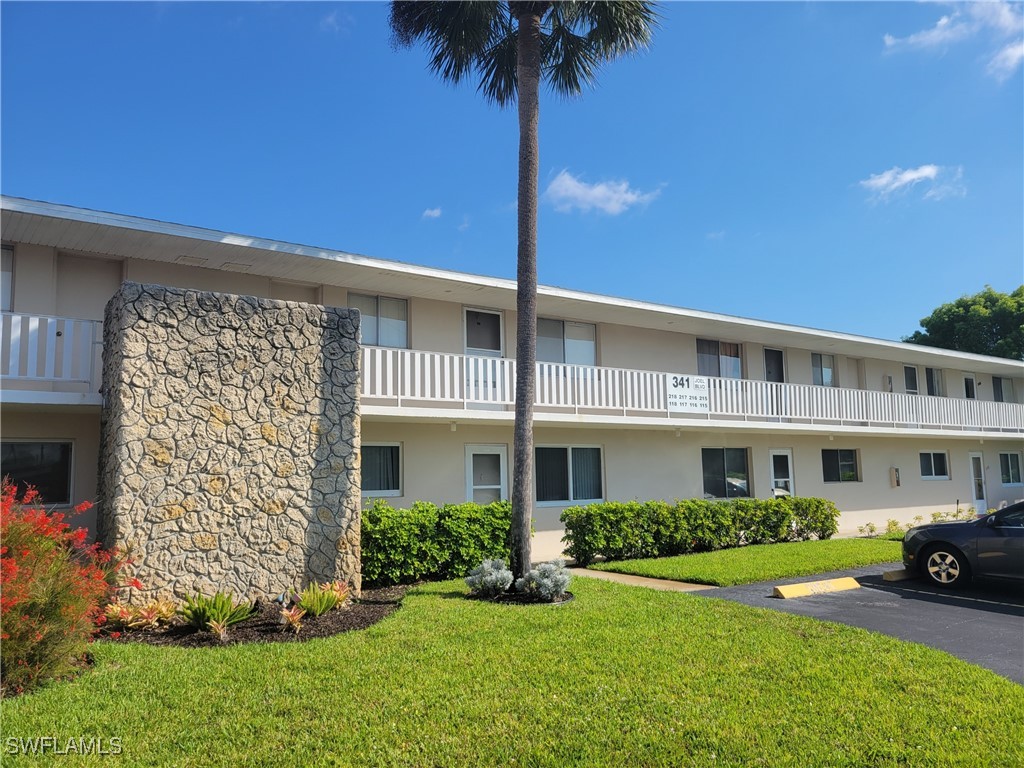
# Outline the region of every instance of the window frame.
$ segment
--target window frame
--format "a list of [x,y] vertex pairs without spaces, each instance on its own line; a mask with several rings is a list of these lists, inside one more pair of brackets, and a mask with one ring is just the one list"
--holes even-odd
[[[1000,471],[1000,478],[1002,487],[1019,487],[1024,486],[1024,459],[1021,452],[1017,451],[999,451]],[[1016,458],[1017,470],[1017,481],[1013,481],[1013,475],[1012,468],[1009,461],[1007,461],[1008,468],[1009,482],[1003,481],[1003,456]]]
[[[565,449],[566,453],[568,494],[571,498],[564,500],[553,500],[539,501],[537,483],[538,479],[536,469],[534,473],[534,481],[533,500],[536,508],[547,508],[563,506],[570,504],[586,504],[604,502],[606,494],[605,481],[606,483],[605,458],[603,445],[595,444],[539,444],[534,445],[534,456],[535,468],[537,463],[537,449]],[[597,449],[599,453],[601,491],[602,497],[594,499],[573,499],[572,449]]]
[[[387,441],[373,441],[360,444],[360,494],[362,498],[366,499],[403,497],[404,493],[404,447],[401,442]],[[363,453],[365,449],[375,447],[396,447],[398,451],[398,466],[397,470],[398,488],[393,490],[373,490],[368,492],[362,487]]]
[[[410,302],[408,298],[378,294],[365,294],[358,291],[348,291],[348,302],[351,307],[352,296],[374,300],[376,309],[374,314],[377,330],[377,339],[375,343],[367,343],[362,341],[362,322],[360,329],[360,344],[364,346],[391,349],[411,349],[411,321]],[[384,345],[380,343],[380,299],[405,302],[405,342],[403,346]]]
[[[537,362],[560,365],[590,367],[596,367],[598,363],[598,324],[588,322],[555,317],[537,316],[538,340],[540,336],[539,325],[541,321],[556,322],[561,325],[562,361],[541,359],[538,351]],[[566,328],[567,324],[584,325],[592,327],[594,331],[593,342],[593,363],[572,363],[567,361],[566,346],[567,339]]]
[[[488,357],[504,359],[506,356],[504,311],[475,306],[463,306],[463,347],[465,355],[481,357]],[[485,314],[497,315],[499,322],[498,330],[499,336],[499,350],[490,350],[469,346],[469,336],[468,315],[469,311]]]
[[[0,270],[7,274],[7,291],[0,290],[0,311],[7,312],[13,312],[14,300],[15,250],[13,245],[3,244],[0,247]],[[4,256],[9,256],[10,270],[3,269]]]
[[37,444],[46,443],[67,444],[69,448],[68,469],[68,496],[67,501],[56,501],[46,498],[42,499],[43,504],[47,507],[63,509],[72,507],[75,503],[76,493],[76,461],[77,447],[75,438],[34,438],[15,437],[3,439],[0,444]]
[[943,369],[925,366],[926,395],[936,397],[945,397],[945,386],[943,373]]
[[[700,337],[695,337],[695,349],[697,357],[697,376],[703,376],[735,380],[743,380],[746,369],[744,358],[744,343],[725,339],[719,339]],[[701,361],[700,342],[713,343],[717,346],[717,356],[718,374],[703,373],[700,369]],[[723,375],[722,370],[722,365],[723,357],[721,348],[723,344],[735,345],[738,349],[738,353],[736,358],[729,357],[729,359],[734,359],[738,360],[739,366],[739,375],[734,377]]]
[[[701,446],[701,474],[703,498],[718,499],[755,498],[752,465],[752,450],[750,446],[740,448],[729,446],[712,445],[714,446]],[[723,483],[727,493],[724,497],[709,495],[704,488],[704,477],[705,473],[704,458],[704,451],[722,451]],[[726,459],[728,450],[741,450],[745,453],[747,496],[728,496],[728,465]]]
[[[822,468],[822,483],[827,484],[863,482],[863,474],[861,464],[860,449],[831,449],[821,448]],[[852,479],[843,479],[842,474],[843,458],[842,453],[853,453],[854,457],[854,467],[856,476]],[[826,453],[836,453],[836,459],[838,471],[838,478],[834,480],[826,479],[825,464]]]
[[[938,481],[951,480],[950,459],[948,451],[940,450],[924,450],[919,452],[919,469],[921,473],[921,479],[924,481]],[[944,457],[946,473],[941,475],[935,473],[935,467],[934,458],[937,454]],[[929,461],[932,473],[927,475],[924,472],[920,462],[925,456],[929,456]]]
[[[920,378],[917,366],[905,365],[903,366],[904,374],[904,392],[909,395],[920,395]],[[907,386],[907,373],[913,371],[914,383],[914,388],[912,389]]]
[[[837,362],[837,358],[836,354],[811,352],[811,361],[812,385],[833,388],[839,387]],[[828,369],[831,375],[831,381],[827,384],[824,383],[824,369],[822,362],[825,357],[831,358],[831,364]],[[818,363],[817,367],[815,366],[816,358]]]

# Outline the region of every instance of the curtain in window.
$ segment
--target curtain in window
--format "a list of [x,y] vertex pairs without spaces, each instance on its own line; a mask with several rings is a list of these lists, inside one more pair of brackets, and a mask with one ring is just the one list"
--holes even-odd
[[596,326],[590,323],[566,322],[564,326],[565,340],[565,362],[574,365],[596,366]]
[[382,297],[378,299],[379,315],[378,324],[379,346],[399,348],[408,348],[407,300],[402,299],[386,298]]
[[535,448],[535,462],[537,497],[537,501],[569,501],[568,459],[566,448]]
[[348,299],[349,306],[358,310],[361,316],[360,323],[360,340],[362,344],[372,346],[378,345],[377,302],[376,297],[350,293]]
[[738,379],[742,378],[741,345],[736,343],[721,342],[719,345],[720,349],[720,368],[722,377]]
[[603,499],[601,468],[601,452],[599,448],[572,448],[572,469],[573,501]]
[[536,353],[538,362],[565,363],[563,336],[563,321],[543,318],[537,318],[537,342]]
[[832,355],[827,355],[812,353],[812,360],[813,382],[816,385],[832,387],[835,383],[834,378],[834,359]]
[[717,341],[697,339],[697,348],[698,374],[704,376],[710,376],[717,377],[721,375],[719,352],[719,345]]
[[363,446],[361,450],[361,466],[362,488],[363,492],[370,491],[399,491],[399,446]]

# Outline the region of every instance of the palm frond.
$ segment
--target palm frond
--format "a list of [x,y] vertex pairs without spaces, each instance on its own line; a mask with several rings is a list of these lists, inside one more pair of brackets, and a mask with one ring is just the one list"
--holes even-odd
[[518,60],[517,41],[517,28],[508,15],[502,14],[501,20],[493,26],[490,43],[487,49],[479,58],[477,64],[481,77],[478,89],[489,100],[501,106],[505,106],[515,101],[518,89],[517,64]]
[[474,70],[491,43],[494,25],[503,18],[501,4],[497,2],[419,2],[404,1],[391,3],[390,20],[394,47],[410,47],[419,41],[425,44],[431,56],[430,68],[445,80],[457,83]]

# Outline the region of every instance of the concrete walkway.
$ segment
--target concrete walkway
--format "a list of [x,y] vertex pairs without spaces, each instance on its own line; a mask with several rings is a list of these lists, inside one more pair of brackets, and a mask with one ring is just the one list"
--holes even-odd
[[613,572],[592,570],[583,568],[569,568],[570,572],[575,576],[594,578],[632,586],[638,586],[662,591],[693,592],[718,589],[714,586],[651,578]]

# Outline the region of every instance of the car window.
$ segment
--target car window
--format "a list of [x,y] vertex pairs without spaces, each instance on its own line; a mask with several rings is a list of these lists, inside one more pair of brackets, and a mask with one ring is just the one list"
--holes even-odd
[[1024,509],[1014,511],[1001,513],[996,519],[995,524],[1000,527],[1024,527]]

